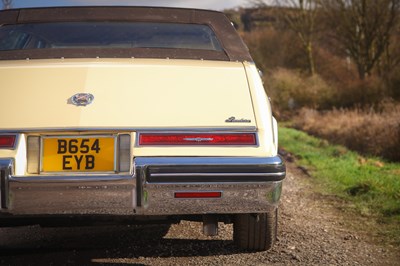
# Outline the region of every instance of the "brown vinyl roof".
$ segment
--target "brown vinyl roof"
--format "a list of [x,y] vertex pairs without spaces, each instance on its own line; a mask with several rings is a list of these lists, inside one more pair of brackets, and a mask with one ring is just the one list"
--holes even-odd
[[224,51],[208,51],[202,50],[180,49],[131,48],[85,49],[39,49],[7,51],[0,51],[0,60],[9,60],[31,58],[57,58],[61,57],[68,58],[101,57],[105,58],[122,57],[151,58],[192,59],[218,60],[233,61],[253,61],[246,46],[234,28],[231,23],[223,13],[215,11],[192,9],[149,7],[53,7],[49,8],[17,9],[0,11],[0,25],[49,22],[106,21],[115,21],[122,22],[126,21],[145,22],[160,22],[202,24],[209,25],[214,31],[221,44]]

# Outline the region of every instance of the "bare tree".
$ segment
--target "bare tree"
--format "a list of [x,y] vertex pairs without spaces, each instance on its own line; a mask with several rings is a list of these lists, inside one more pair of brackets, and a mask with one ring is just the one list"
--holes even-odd
[[12,0],[3,0],[3,9],[10,9],[12,5]]
[[399,14],[399,6],[400,0],[319,0],[319,5],[324,11],[325,17],[329,23],[335,37],[339,42],[345,51],[354,61],[357,67],[359,76],[362,80],[371,75],[375,66],[389,46],[391,38],[391,33],[395,26],[397,18]]
[[313,46],[315,34],[315,21],[317,9],[315,7],[315,0],[277,0],[278,4],[283,5],[287,5],[293,8],[293,12],[284,12],[283,17],[290,29],[296,33],[300,40],[302,44],[303,49],[307,57],[308,71],[310,75],[315,75],[315,65],[313,53]]
[[[299,38],[301,42],[304,53],[307,59],[307,64],[308,72],[311,76],[315,74],[315,65],[313,53],[313,46],[315,34],[315,24],[316,14],[318,10],[316,8],[316,0],[275,0],[275,6],[277,6],[277,14],[285,23]],[[258,8],[266,6],[266,2],[262,0],[250,0],[250,2],[253,6]]]
[[398,66],[400,66],[400,47],[398,44],[400,40],[400,30],[397,26],[397,30],[393,30],[391,37],[390,42],[388,42],[381,57],[376,64],[376,70],[379,76],[385,79],[387,79]]

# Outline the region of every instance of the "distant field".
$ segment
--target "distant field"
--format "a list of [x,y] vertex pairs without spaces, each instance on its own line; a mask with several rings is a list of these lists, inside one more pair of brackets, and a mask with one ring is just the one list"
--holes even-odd
[[289,128],[281,127],[279,133],[279,137],[280,147],[293,155],[297,164],[303,168],[308,174],[314,178],[322,192],[335,195],[343,199],[348,203],[348,207],[354,209],[361,215],[376,219],[379,223],[386,224],[381,233],[390,238],[390,242],[393,241],[400,245],[400,163],[391,163],[372,157],[365,157],[342,146],[336,145],[331,145],[328,141],[319,139],[297,130]]

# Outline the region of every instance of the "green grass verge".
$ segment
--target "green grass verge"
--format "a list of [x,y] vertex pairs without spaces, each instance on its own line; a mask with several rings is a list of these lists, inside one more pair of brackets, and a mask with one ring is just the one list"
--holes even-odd
[[291,128],[279,127],[279,141],[280,147],[289,152],[295,156],[297,165],[304,166],[319,185],[318,188],[324,193],[332,194],[346,200],[350,206],[354,206],[356,211],[361,215],[376,218],[378,221],[387,225],[385,234],[395,238],[394,241],[400,244],[400,164],[386,162],[378,158],[364,157],[339,145],[331,145],[328,141],[319,139],[302,132]]

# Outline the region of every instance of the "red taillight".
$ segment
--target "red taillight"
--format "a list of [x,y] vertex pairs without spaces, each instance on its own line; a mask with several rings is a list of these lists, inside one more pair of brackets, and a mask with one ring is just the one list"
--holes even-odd
[[222,196],[222,192],[175,192],[174,195],[175,198],[221,198]]
[[0,148],[13,148],[15,143],[16,137],[15,135],[0,135]]
[[255,134],[251,133],[229,133],[225,134],[221,133],[215,134],[196,134],[192,133],[188,134],[172,134],[150,133],[144,133],[139,135],[139,144],[142,145],[256,145],[256,138]]

